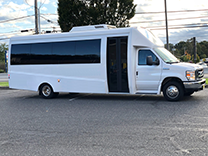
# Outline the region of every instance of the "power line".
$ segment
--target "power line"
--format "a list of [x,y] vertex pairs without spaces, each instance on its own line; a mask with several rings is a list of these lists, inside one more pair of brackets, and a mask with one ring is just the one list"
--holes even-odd
[[26,1],[28,0],[24,0],[25,3],[30,6],[33,7],[33,5],[31,5]]
[[15,31],[5,32],[0,32],[1,34],[5,34],[18,32],[16,29]]
[[41,15],[40,17],[44,19],[48,22],[55,24],[59,25],[58,24],[58,23],[48,19]]
[[24,16],[20,17],[7,20],[0,21],[0,23],[10,22],[11,21],[18,20],[26,18],[33,16],[35,15],[27,15],[29,16]]
[[[185,10],[171,11],[167,11],[167,13],[173,13],[186,12],[193,12],[204,11],[208,11],[208,9],[201,9],[199,10]],[[164,11],[161,11],[157,12],[137,12],[134,14],[155,14],[166,13]]]
[[[168,29],[176,29],[189,28],[193,28],[204,27],[208,27],[208,25],[203,25],[201,26],[188,26],[184,27],[182,26],[174,27],[170,27],[170,25]],[[149,30],[162,30],[167,29],[165,27],[163,28],[157,28],[153,29],[155,28]]]
[[[192,24],[188,24],[174,25],[169,25],[170,27],[179,26],[191,26],[196,25],[200,26],[204,25],[208,25],[207,23],[196,23]],[[144,27],[149,29],[153,28],[157,28],[166,27],[163,25],[159,26],[154,26]]]
[[[43,6],[46,1],[46,0],[43,1],[45,2],[39,2],[39,6],[38,9],[39,9]],[[34,5],[30,5],[27,0],[24,0],[24,2],[28,5],[32,7],[34,7]]]
[[[47,0],[44,0],[43,4],[42,2],[40,2],[39,6],[40,4],[39,9],[43,6],[46,1]],[[42,3],[42,4],[41,5],[41,3]]]
[[55,13],[42,13],[44,14],[40,14],[43,15],[59,15]]
[[[168,21],[181,20],[191,19],[202,18],[208,18],[208,16],[201,16],[197,17],[192,17],[182,18],[168,19]],[[130,24],[134,24],[143,23],[147,23],[158,22],[162,22],[166,20],[150,20],[152,21],[149,20],[147,21],[142,21],[134,22],[130,22]]]

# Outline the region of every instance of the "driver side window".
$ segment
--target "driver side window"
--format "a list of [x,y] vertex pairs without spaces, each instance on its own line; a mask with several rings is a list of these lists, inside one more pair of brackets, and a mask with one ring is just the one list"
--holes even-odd
[[154,53],[150,50],[139,50],[138,55],[138,65],[147,65],[147,64],[146,60],[147,56],[152,56],[153,62],[155,62],[157,58]]

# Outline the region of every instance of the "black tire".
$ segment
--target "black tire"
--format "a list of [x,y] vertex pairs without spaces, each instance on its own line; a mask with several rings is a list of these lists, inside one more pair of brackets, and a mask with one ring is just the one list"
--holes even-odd
[[195,92],[193,91],[187,91],[189,92],[185,92],[184,95],[185,96],[190,96]]
[[39,92],[41,93],[39,93],[43,98],[48,99],[50,99],[58,95],[58,93],[54,93],[53,89],[52,88],[49,84],[43,84],[40,88]]
[[59,92],[54,92],[54,97],[53,95],[54,98],[58,96],[59,94]]
[[171,82],[166,83],[163,88],[163,94],[166,100],[171,101],[177,101],[181,99],[184,95],[184,90],[182,86],[179,82],[173,81],[169,81]]

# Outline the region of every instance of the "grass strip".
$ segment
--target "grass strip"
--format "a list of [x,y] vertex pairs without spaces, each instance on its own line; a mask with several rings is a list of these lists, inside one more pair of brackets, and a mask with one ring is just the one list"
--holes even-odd
[[0,82],[0,86],[3,87],[8,87],[9,86],[8,82]]

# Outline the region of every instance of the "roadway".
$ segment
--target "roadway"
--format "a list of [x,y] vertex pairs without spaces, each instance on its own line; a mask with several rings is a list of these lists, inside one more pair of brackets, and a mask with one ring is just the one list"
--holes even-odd
[[8,82],[8,78],[7,73],[0,73],[0,82]]
[[121,95],[80,94],[73,95],[61,93],[57,98],[48,100],[40,98],[36,92],[24,91],[16,90],[0,89],[0,156],[63,156],[101,156],[105,155],[114,156],[154,156],[205,156],[208,152],[208,95],[207,97],[208,87],[205,90],[195,93],[190,97],[185,97],[182,101],[176,102],[168,102],[162,96],[138,95],[129,96]]
[[[18,155],[25,156],[33,155],[40,156],[88,156],[106,155],[121,156],[145,156],[149,155],[153,156],[164,155],[166,156],[191,155],[203,156],[208,154],[208,148],[207,144],[208,140],[208,89],[194,93],[191,97],[185,97],[182,101],[176,102],[169,102],[164,99],[162,95],[157,96],[143,95],[134,95],[130,96],[122,95],[79,94],[73,95],[62,93],[56,98],[48,100],[40,98],[36,92],[0,88],[0,156],[14,156]],[[7,74],[0,74],[1,79],[7,79]]]

